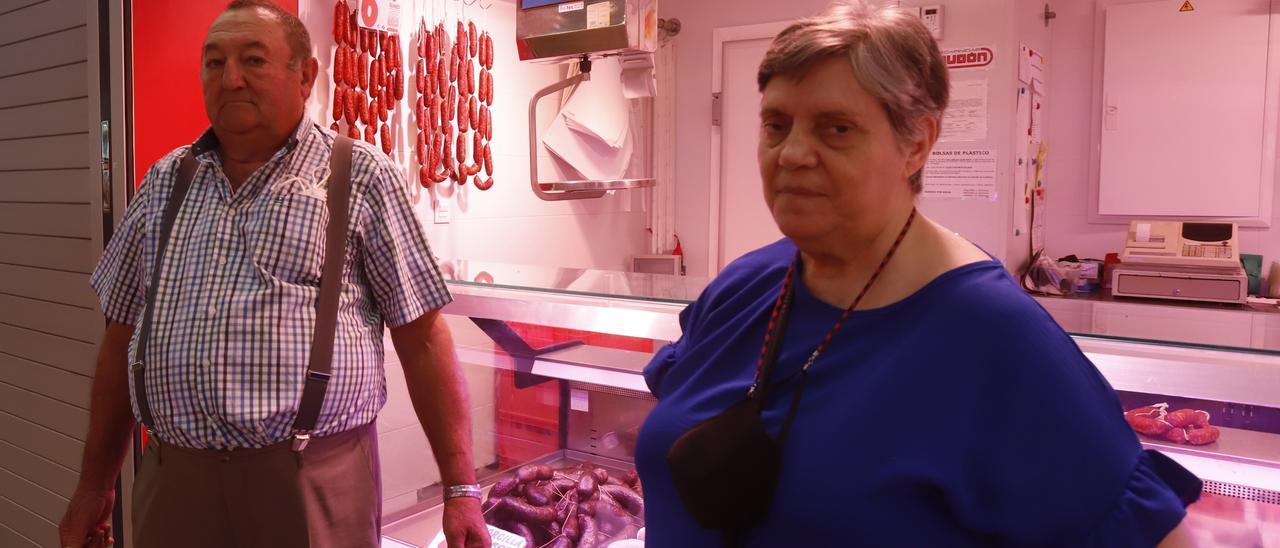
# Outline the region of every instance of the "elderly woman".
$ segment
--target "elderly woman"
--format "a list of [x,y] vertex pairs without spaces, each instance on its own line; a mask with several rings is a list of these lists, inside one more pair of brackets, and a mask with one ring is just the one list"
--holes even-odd
[[1200,481],[1164,456],[1142,450],[1112,390],[1067,334],[982,250],[916,211],[914,203],[948,97],[947,71],[933,38],[913,16],[852,1],[836,3],[818,16],[797,22],[778,35],[760,66],[761,118],[758,156],[765,199],[785,239],[746,254],[725,269],[681,317],[683,337],[657,354],[644,375],[658,402],[639,434],[636,461],[645,489],[649,543],[655,546],[1150,546],[1181,541],[1185,506],[1199,497]]

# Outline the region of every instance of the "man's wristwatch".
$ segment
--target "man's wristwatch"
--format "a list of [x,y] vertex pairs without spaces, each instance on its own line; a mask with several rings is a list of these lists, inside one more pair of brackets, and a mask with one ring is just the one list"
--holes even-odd
[[446,500],[463,497],[470,497],[478,499],[482,498],[482,490],[479,484],[462,484],[460,485],[453,485],[445,487],[444,498]]

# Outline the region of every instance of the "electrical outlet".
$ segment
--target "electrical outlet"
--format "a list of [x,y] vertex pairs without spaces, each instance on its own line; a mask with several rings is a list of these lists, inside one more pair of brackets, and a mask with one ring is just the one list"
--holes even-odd
[[941,40],[943,35],[943,6],[939,5],[931,5],[929,6],[924,6],[920,8],[920,18],[926,28],[928,28],[936,40]]
[[434,224],[448,224],[450,221],[450,214],[449,203],[447,199],[443,197],[438,197],[434,211]]

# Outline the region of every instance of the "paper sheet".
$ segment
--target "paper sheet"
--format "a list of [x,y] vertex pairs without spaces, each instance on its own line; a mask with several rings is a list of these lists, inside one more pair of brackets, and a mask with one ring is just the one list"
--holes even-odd
[[953,149],[932,151],[924,169],[922,195],[931,198],[959,198],[996,199],[996,177],[997,155],[994,149]]
[[621,66],[616,59],[605,59],[593,62],[590,80],[578,84],[561,114],[565,118],[569,128],[596,138],[611,147],[620,148],[630,132],[630,102],[624,97]]
[[938,142],[960,141],[973,141],[986,140],[988,133],[988,80],[984,78],[952,81],[949,106],[944,114]]
[[558,116],[543,136],[542,142],[552,154],[553,159],[573,169],[563,170],[567,173],[577,172],[581,174],[584,180],[610,180],[623,178],[629,165],[633,151],[632,141],[626,133],[621,148],[611,147],[594,136],[569,129],[565,116]]

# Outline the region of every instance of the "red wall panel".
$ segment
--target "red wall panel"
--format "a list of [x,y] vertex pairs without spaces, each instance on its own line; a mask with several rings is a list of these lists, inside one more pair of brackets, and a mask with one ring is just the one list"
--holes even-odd
[[[179,2],[168,0],[134,0],[131,4],[132,22],[134,145],[135,186],[140,183],[150,166],[174,148],[193,142],[210,124],[204,109],[200,81],[200,55],[207,29],[227,4],[227,0],[190,0]],[[274,0],[278,5],[296,14],[299,0]]]

